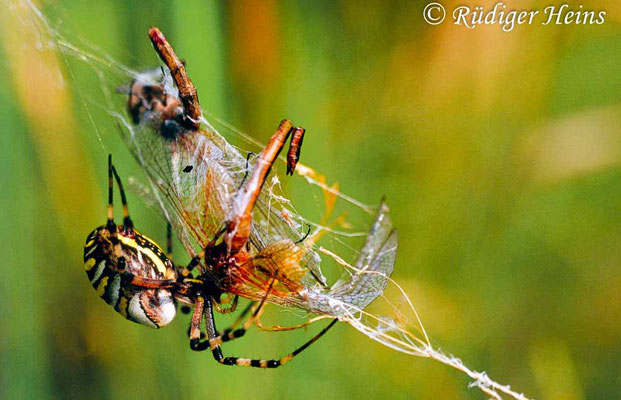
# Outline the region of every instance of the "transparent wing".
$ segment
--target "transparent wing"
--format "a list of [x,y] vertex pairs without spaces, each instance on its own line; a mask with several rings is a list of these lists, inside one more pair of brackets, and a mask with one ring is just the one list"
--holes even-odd
[[193,253],[207,244],[220,228],[234,194],[236,184],[239,180],[235,174],[230,173],[235,165],[235,159],[231,160],[223,151],[205,136],[191,132],[186,132],[172,139],[167,139],[148,126],[142,125],[135,127],[126,122],[127,129],[123,131],[126,143],[150,179],[156,202],[173,226],[175,232],[188,251]]
[[[203,129],[199,131],[184,131],[174,138],[166,138],[147,124],[133,125],[123,119],[124,127],[122,135],[126,143],[148,176],[153,189],[154,202],[160,207],[166,219],[170,221],[177,236],[191,254],[195,254],[206,246],[222,228],[237,191],[241,186],[250,166],[246,158],[235,148],[229,144],[213,129]],[[294,223],[288,215],[270,195],[262,191],[253,210],[253,223],[249,243],[254,253],[260,252],[272,243],[285,240],[295,242],[302,238],[301,225]],[[302,275],[300,279],[308,284],[325,283],[319,267],[319,257],[312,249],[301,254],[299,260],[300,268],[311,273]]]
[[394,268],[398,241],[397,233],[394,229],[390,220],[388,207],[382,202],[379,211],[352,274],[340,279],[333,287],[331,291],[332,297],[358,308],[363,309],[376,298],[383,293]]
[[382,203],[355,266],[351,266],[340,259],[340,263],[348,269],[345,275],[329,288],[317,285],[305,285],[301,287],[289,284],[290,277],[295,284],[297,278],[306,271],[300,270],[295,261],[301,258],[305,248],[286,241],[275,243],[256,255],[253,268],[257,267],[262,274],[261,283],[253,287],[251,292],[246,291],[252,285],[242,285],[236,289],[239,295],[260,300],[264,295],[274,271],[279,271],[278,284],[270,291],[269,302],[286,306],[294,306],[312,313],[339,317],[360,312],[383,293],[390,279],[394,266],[398,244],[397,234],[390,219],[388,207]]
[[[273,281],[268,298],[268,302],[301,308],[310,312],[338,316],[344,313],[341,305],[362,310],[383,292],[394,266],[397,243],[397,236],[390,221],[388,208],[382,203],[354,267],[342,261],[348,272],[329,289],[320,269],[321,258],[312,239],[309,245],[298,243],[303,234],[300,230],[302,218],[284,209],[282,200],[265,183],[253,210],[253,220],[249,242],[251,258],[230,274],[235,274],[231,292],[250,299],[261,300]],[[201,130],[153,129],[161,119],[157,111],[144,112],[139,123],[135,125],[120,117],[126,129],[122,130],[124,140],[148,176],[158,205],[189,253],[194,255],[204,248],[222,229],[238,191],[248,173],[250,163],[237,149],[232,146],[203,118]],[[164,76],[163,83],[167,95],[174,96],[176,92],[168,76]]]

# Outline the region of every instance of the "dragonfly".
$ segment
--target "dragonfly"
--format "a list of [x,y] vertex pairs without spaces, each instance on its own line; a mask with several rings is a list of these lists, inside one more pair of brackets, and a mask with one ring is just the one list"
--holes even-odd
[[[100,295],[119,312],[130,320],[157,328],[170,322],[174,316],[170,304],[182,303],[193,307],[189,332],[191,349],[197,351],[209,350],[220,364],[268,368],[275,368],[283,365],[320,338],[344,315],[352,309],[362,310],[382,294],[394,267],[397,245],[397,234],[390,219],[388,207],[382,202],[355,265],[354,273],[347,273],[330,286],[320,268],[322,258],[313,245],[321,236],[321,229],[311,235],[302,233],[288,215],[271,206],[264,189],[265,182],[286,143],[290,142],[287,154],[287,174],[293,174],[299,161],[305,130],[286,119],[281,121],[272,137],[253,163],[219,135],[203,117],[196,89],[173,48],[159,29],[150,28],[149,37],[156,52],[166,67],[139,74],[128,86],[127,110],[131,121],[124,121],[123,137],[154,188],[156,201],[175,234],[192,257],[187,267],[176,267],[157,243],[136,231],[130,218],[121,181],[113,165],[109,162],[108,221],[88,236],[85,251],[85,265],[91,282]],[[300,309],[332,320],[327,326],[297,349],[278,359],[254,359],[223,356],[221,344],[242,337],[257,319],[267,303]],[[220,331],[216,329],[214,312],[233,312],[240,296],[252,301],[230,328]],[[121,193],[124,212],[123,225],[116,225],[113,220],[112,190],[114,176]]]

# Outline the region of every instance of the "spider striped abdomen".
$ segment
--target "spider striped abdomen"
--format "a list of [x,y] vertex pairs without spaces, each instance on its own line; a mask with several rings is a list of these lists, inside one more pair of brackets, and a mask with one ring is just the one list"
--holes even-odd
[[87,238],[84,250],[85,271],[93,287],[101,297],[119,313],[128,320],[155,328],[163,326],[171,322],[176,313],[176,305],[172,292],[167,289],[149,289],[135,286],[127,282],[120,272],[127,272],[134,276],[155,280],[176,279],[176,273],[172,263],[157,244],[153,241],[134,230],[125,226],[118,226],[114,234],[105,226],[101,226],[93,231]]

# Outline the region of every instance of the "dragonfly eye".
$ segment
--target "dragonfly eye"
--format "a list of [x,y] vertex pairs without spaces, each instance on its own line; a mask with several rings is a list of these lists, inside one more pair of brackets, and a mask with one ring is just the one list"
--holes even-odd
[[160,132],[163,138],[171,140],[176,138],[183,132],[183,128],[178,121],[171,119],[165,119],[162,123],[160,128]]
[[181,106],[179,106],[175,108],[175,119],[180,122],[182,122],[183,121],[185,117],[183,109]]

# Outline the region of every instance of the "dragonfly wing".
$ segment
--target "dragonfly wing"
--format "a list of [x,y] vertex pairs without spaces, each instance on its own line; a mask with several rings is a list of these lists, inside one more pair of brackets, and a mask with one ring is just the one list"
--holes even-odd
[[[191,254],[195,254],[206,246],[223,226],[237,192],[244,180],[250,165],[244,156],[213,129],[194,131],[183,130],[176,136],[166,137],[153,127],[151,120],[158,118],[155,113],[135,127],[126,121],[122,135],[127,145],[148,175],[155,200],[165,217],[172,225],[177,236]],[[271,243],[283,240],[298,241],[303,235],[300,223],[296,226],[284,218],[281,204],[271,198],[275,194],[262,191],[253,210],[253,223],[249,242],[253,253],[259,252]],[[308,284],[324,283],[325,279],[320,270],[320,258],[313,249],[304,253],[299,263],[300,267],[311,272],[303,277]]]
[[334,284],[331,289],[324,291],[309,290],[306,294],[308,301],[307,309],[313,312],[338,316],[346,312],[361,311],[382,294],[393,272],[398,244],[398,237],[390,219],[388,207],[382,202],[376,217],[354,269]]
[[178,236],[189,251],[193,251],[197,245],[200,249],[211,239],[223,224],[226,212],[236,189],[236,175],[231,173],[231,162],[223,151],[204,136],[193,132],[186,131],[173,138],[166,138],[148,125],[141,124],[137,127],[128,127],[123,136],[128,146],[148,176],[153,187],[156,200],[166,217],[172,224]]

